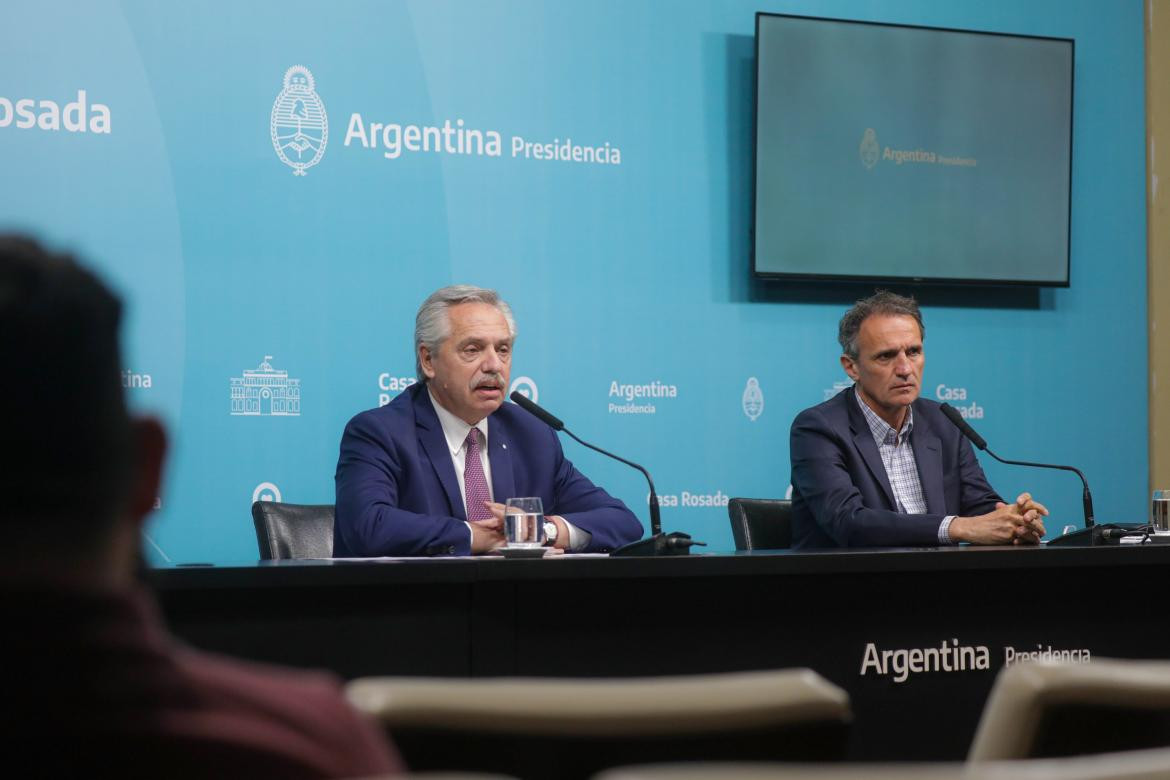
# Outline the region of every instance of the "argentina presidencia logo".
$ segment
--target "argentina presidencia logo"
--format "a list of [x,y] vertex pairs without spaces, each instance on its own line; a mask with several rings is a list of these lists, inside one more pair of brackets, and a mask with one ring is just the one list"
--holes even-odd
[[317,164],[325,154],[328,138],[328,122],[325,107],[315,89],[315,78],[305,66],[295,65],[286,71],[283,81],[283,88],[274,102],[271,115],[270,130],[272,143],[280,160],[291,168],[295,176],[305,176],[307,169]]
[[764,397],[757,378],[755,377],[749,377],[742,395],[742,408],[745,415],[753,422],[757,420],[763,412],[764,406]]
[[525,397],[534,403],[538,403],[538,390],[535,381],[529,377],[525,376],[520,376],[513,381],[510,388],[510,392],[518,392]]
[[871,128],[867,128],[864,133],[859,149],[860,160],[867,169],[872,169],[879,159],[881,154],[875,131]]

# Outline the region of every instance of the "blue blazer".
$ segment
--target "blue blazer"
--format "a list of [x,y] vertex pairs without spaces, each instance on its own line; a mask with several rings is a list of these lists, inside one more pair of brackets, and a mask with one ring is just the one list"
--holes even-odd
[[897,513],[893,491],[871,431],[859,406],[854,388],[849,388],[827,401],[800,413],[792,424],[790,438],[792,469],[792,528],[794,548],[938,545],[938,528],[946,515],[972,516],[992,511],[1001,499],[989,485],[968,441],[941,412],[937,402],[919,398],[912,404],[914,425],[910,438],[927,507],[926,515]]
[[[357,414],[348,424],[342,437],[336,475],[335,557],[470,554],[470,532],[465,524],[466,512],[448,446],[424,383],[418,383],[403,391],[389,405]],[[559,515],[592,536],[588,551],[605,552],[641,537],[643,528],[624,503],[593,484],[565,458],[557,435],[549,426],[512,404],[505,403],[489,417],[489,453],[494,500],[525,496],[540,496],[547,515]]]

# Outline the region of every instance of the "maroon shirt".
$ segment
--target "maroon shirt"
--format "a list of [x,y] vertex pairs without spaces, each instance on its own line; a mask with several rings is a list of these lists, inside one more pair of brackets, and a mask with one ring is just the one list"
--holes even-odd
[[351,777],[401,771],[401,763],[377,728],[348,705],[332,675],[270,667],[207,654],[181,646],[164,630],[152,598],[142,590],[131,594],[83,593],[0,589],[0,680],[0,736],[6,766],[22,765],[26,775],[55,776],[106,774],[123,777],[194,777],[301,778]]

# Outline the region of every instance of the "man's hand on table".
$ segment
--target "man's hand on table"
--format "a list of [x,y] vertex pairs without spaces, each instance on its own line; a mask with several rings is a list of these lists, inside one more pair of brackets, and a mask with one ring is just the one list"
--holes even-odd
[[468,522],[472,532],[471,549],[472,554],[481,554],[490,552],[504,545],[505,541],[503,532],[504,524],[504,505],[490,502],[483,502],[492,511],[492,517],[487,519]]
[[1047,507],[1035,501],[1028,492],[1019,495],[1013,504],[997,503],[996,509],[986,514],[972,517],[956,517],[951,523],[948,533],[956,541],[987,545],[1037,545],[1046,532],[1041,518],[1048,515]]

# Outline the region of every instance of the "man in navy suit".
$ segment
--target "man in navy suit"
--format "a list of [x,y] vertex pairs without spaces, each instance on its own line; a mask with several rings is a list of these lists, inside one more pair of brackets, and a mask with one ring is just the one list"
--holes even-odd
[[794,549],[870,546],[932,546],[967,542],[977,544],[1037,544],[1045,531],[1040,518],[1049,512],[1026,492],[1006,505],[988,483],[968,441],[941,412],[938,403],[919,398],[924,360],[924,325],[916,300],[883,291],[857,302],[840,321],[841,366],[856,384],[828,401],[801,412],[792,424],[790,446],[792,465],[792,529]]
[[503,544],[503,502],[512,497],[540,496],[544,507],[547,544],[563,550],[606,552],[642,536],[641,524],[625,505],[582,475],[564,456],[556,432],[527,412],[504,402],[509,382],[516,327],[510,309],[493,290],[457,285],[435,291],[418,309],[415,332],[417,382],[385,406],[358,414],[348,423],[342,438],[336,476],[335,556],[467,555],[490,552]]

